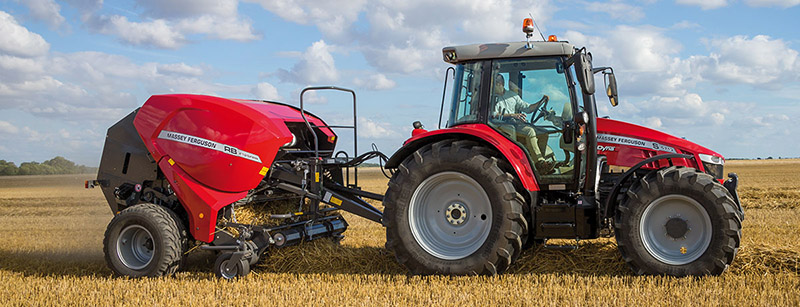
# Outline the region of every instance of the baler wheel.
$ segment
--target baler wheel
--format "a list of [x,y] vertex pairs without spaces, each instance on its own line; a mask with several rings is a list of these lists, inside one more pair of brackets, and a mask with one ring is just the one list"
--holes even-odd
[[178,271],[183,259],[183,255],[186,244],[186,234],[172,212],[167,208],[153,204],[140,204],[126,209],[115,216],[109,224],[105,233],[104,242],[104,250],[106,263],[116,276],[143,277],[153,277],[173,274]]
[[617,209],[614,223],[617,242],[623,258],[637,274],[685,276],[694,275],[719,275],[727,269],[735,257],[741,241],[741,221],[736,212],[736,206],[727,190],[711,176],[691,168],[680,168],[674,166],[652,172],[635,183],[628,191]]
[[390,181],[384,202],[385,208],[384,221],[387,231],[387,249],[393,251],[398,261],[415,274],[484,275],[493,275],[504,272],[519,255],[523,244],[521,235],[527,232],[527,222],[523,215],[524,198],[517,193],[512,182],[514,177],[500,168],[497,159],[483,154],[489,150],[474,142],[463,140],[444,140],[421,148],[404,161]]
[[245,258],[241,258],[237,263],[232,263],[233,252],[223,252],[218,256],[213,268],[216,276],[219,278],[229,279],[234,279],[239,277],[243,277],[249,274],[251,261]]

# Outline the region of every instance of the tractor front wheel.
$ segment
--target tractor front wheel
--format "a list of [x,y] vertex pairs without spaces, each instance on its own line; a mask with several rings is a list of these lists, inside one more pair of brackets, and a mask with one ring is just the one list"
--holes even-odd
[[726,189],[709,175],[690,168],[669,167],[650,173],[632,186],[617,209],[615,221],[615,233],[618,245],[624,259],[637,274],[685,276],[690,275],[718,275],[725,271],[733,260],[738,250],[741,238],[741,221],[736,213],[736,206]]
[[384,202],[385,207],[384,222],[387,229],[387,248],[395,253],[397,260],[415,274],[492,275],[504,272],[521,252],[523,243],[521,235],[527,233],[527,224],[523,214],[524,198],[514,190],[513,176],[503,171],[498,165],[497,159],[485,155],[488,150],[474,142],[445,140],[419,149],[402,163],[390,182]]

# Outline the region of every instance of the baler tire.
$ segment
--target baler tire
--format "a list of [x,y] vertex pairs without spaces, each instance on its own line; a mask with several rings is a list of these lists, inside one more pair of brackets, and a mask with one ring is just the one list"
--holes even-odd
[[223,269],[223,265],[232,258],[233,254],[232,252],[221,252],[217,258],[214,265],[214,272],[216,277],[229,280],[235,279],[240,277],[244,277],[250,273],[251,263],[248,259],[243,258],[239,260],[236,264],[236,271],[228,272]]
[[[394,253],[397,260],[413,274],[480,275],[495,275],[504,272],[520,255],[523,243],[521,235],[527,232],[527,222],[523,214],[524,199],[515,189],[513,184],[514,176],[502,170],[497,159],[483,154],[487,149],[477,143],[469,141],[444,140],[420,148],[401,163],[390,181],[384,202],[385,209],[384,222],[387,237],[386,248]],[[479,238],[469,247],[478,249],[467,255],[447,255],[447,250],[438,256],[428,250],[437,251],[437,247],[415,237],[415,232],[421,237],[420,230],[412,230],[412,216],[409,212],[417,190],[429,179],[434,179],[443,176],[455,176],[469,182],[478,183],[490,204],[478,202],[473,208],[486,205],[490,210],[486,217],[476,216],[476,220],[486,218],[491,222],[488,227],[480,223],[481,234],[486,228],[489,235],[481,242]],[[466,209],[468,213],[471,204],[464,200]]]
[[[105,233],[103,249],[107,265],[111,269],[115,276],[144,277],[155,277],[175,274],[182,264],[187,241],[185,231],[181,232],[181,226],[169,209],[155,204],[146,203],[127,208],[115,216],[109,224]],[[140,259],[142,255],[122,255],[126,251],[125,247],[120,248],[119,243],[131,242],[142,237],[151,247],[151,259]],[[127,236],[130,231],[133,240],[127,240],[119,237],[123,235]],[[131,245],[131,249],[135,248]]]
[[[738,252],[741,240],[741,221],[736,212],[736,206],[727,190],[711,176],[691,168],[673,166],[649,173],[630,187],[617,208],[614,223],[616,240],[623,259],[637,275],[661,275],[684,276],[718,275],[726,271]],[[647,226],[656,224],[646,222],[665,219],[663,237],[660,232],[661,226]],[[707,247],[688,250],[685,245]],[[669,226],[672,220],[676,221],[683,226]],[[674,251],[670,240],[681,247]],[[691,227],[700,228],[696,230],[699,234],[694,235]],[[660,212],[659,205],[666,210]]]
[[189,251],[190,239],[190,234],[187,227],[182,220],[178,214],[174,211],[167,208],[167,210],[175,222],[178,228],[179,240],[179,244],[181,252],[181,258],[178,267],[177,271],[182,271],[185,267],[187,263],[187,251]]

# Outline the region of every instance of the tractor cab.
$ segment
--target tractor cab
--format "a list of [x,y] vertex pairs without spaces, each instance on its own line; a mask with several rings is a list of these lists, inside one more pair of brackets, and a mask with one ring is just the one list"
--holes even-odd
[[[466,124],[485,124],[519,147],[525,154],[520,160],[531,165],[538,185],[537,190],[574,191],[588,188],[589,193],[594,190],[593,180],[586,182],[585,178],[593,178],[598,175],[595,171],[587,177],[587,169],[596,169],[596,154],[586,148],[596,148],[595,125],[596,114],[593,95],[594,89],[590,54],[552,36],[548,42],[524,42],[447,47],[443,49],[445,61],[456,65],[450,114],[446,124],[447,128],[457,128]],[[608,88],[609,96],[616,98],[616,84]],[[614,81],[613,72],[608,80]]]

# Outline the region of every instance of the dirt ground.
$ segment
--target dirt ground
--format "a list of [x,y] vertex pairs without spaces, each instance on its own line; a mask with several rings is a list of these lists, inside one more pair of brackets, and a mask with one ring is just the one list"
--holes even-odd
[[[112,277],[103,259],[102,241],[105,228],[112,215],[99,189],[83,189],[83,181],[94,175],[26,176],[0,177],[0,230],[6,237],[0,245],[0,297],[2,305],[296,305],[336,304],[347,305],[486,305],[490,304],[535,305],[800,305],[800,186],[796,175],[800,170],[800,160],[728,161],[725,172],[737,172],[741,177],[740,192],[746,212],[741,249],[730,270],[720,277],[682,278],[651,276],[634,276],[621,260],[613,238],[583,241],[577,251],[562,251],[534,248],[526,251],[507,274],[495,277],[410,276],[384,248],[385,232],[381,225],[345,213],[349,226],[341,245],[323,240],[275,251],[247,277],[233,282],[216,279],[210,271],[214,258],[210,253],[193,253],[188,269],[171,277],[135,280]],[[361,186],[368,190],[383,194],[387,180],[374,169],[360,171]]]

